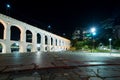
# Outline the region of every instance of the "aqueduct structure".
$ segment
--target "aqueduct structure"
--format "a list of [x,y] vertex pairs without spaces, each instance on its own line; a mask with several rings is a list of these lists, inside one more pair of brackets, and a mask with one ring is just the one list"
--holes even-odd
[[70,47],[70,40],[67,39],[59,36],[57,35],[46,31],[33,26],[23,22],[10,17],[2,14],[0,14],[0,53],[8,53],[17,52],[15,51],[20,52],[28,52],[45,51],[64,51],[69,49]]

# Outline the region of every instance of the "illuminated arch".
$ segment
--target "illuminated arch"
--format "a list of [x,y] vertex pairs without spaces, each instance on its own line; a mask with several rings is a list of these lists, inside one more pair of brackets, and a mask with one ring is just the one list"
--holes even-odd
[[48,38],[49,37],[45,36],[45,45],[49,44],[48,43]]
[[19,52],[20,48],[19,50],[19,44],[17,43],[13,43],[11,46],[11,53],[18,52]]
[[1,50],[0,48],[0,53],[5,53],[6,52],[6,48],[5,44],[0,42],[0,46]]
[[4,29],[3,36],[4,34],[3,39],[7,38],[6,37],[6,29],[7,25],[6,25],[5,21],[4,21],[0,19],[0,23],[4,26]]
[[37,44],[40,44],[41,42],[41,36],[38,32],[37,34]]
[[55,39],[55,40],[55,44],[57,47],[58,43],[57,39]]
[[4,52],[3,51],[3,47],[1,43],[0,44],[0,53]]
[[4,29],[5,29],[3,24],[0,22],[0,39],[4,39]]
[[27,47],[27,52],[32,52],[32,48],[33,48],[32,44],[28,44]]
[[16,26],[11,26],[10,30],[11,28],[11,33],[10,40],[19,41],[21,40],[21,30]]
[[40,51],[41,49],[40,45],[41,41],[41,36],[38,32],[37,34],[37,51]]
[[26,42],[28,42],[32,43],[32,32],[30,30],[26,30]]
[[51,45],[53,45],[53,38],[51,36]]

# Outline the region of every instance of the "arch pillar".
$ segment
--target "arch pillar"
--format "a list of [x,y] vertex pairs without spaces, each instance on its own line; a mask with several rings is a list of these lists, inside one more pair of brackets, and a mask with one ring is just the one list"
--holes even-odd
[[7,22],[4,32],[4,38],[6,41],[6,53],[11,53],[11,49],[10,38],[11,31],[10,28],[12,26],[8,23]]
[[2,52],[2,53],[6,53],[6,47],[3,47]]
[[27,52],[26,49],[26,43],[24,42],[20,42],[20,46],[19,44],[20,50],[19,51],[23,53],[23,52]]
[[45,35],[41,34],[41,51],[45,51]]
[[55,38],[53,38],[53,45],[51,47],[53,52],[54,50],[55,52]]
[[7,39],[5,40],[10,41],[10,37],[11,31],[10,29],[11,25],[9,24],[8,23],[4,31],[4,39]]
[[46,36],[48,37],[48,46],[47,44],[48,48],[48,51],[51,51],[51,37],[50,36]]
[[20,39],[20,52],[27,52],[26,49],[26,30],[22,29],[20,37],[21,41]]
[[58,52],[59,50],[59,38],[57,36],[57,45],[56,48]]
[[21,42],[26,42],[26,30],[22,29],[21,31],[21,35],[20,36]]
[[36,37],[37,33],[33,32],[35,33],[32,32],[33,36],[32,37],[32,42],[33,46],[32,51],[35,52],[37,51],[37,35]]
[[2,53],[6,53],[6,44],[2,43],[0,43],[2,46]]
[[6,45],[7,45],[6,48],[6,53],[11,53],[11,45],[7,40]]

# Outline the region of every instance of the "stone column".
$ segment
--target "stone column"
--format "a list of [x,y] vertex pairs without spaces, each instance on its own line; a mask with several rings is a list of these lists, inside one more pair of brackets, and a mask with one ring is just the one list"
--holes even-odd
[[60,48],[59,44],[60,46],[59,42],[59,39],[57,39],[57,50],[58,52]]
[[24,28],[21,32],[21,36],[20,45],[20,52],[26,52],[26,30]]
[[57,51],[57,47],[58,43],[57,38],[55,38],[55,50],[53,51]]
[[26,30],[24,28],[21,32],[21,36],[20,34],[21,38],[21,42],[26,42]]
[[43,34],[41,34],[41,51],[45,51],[45,35]]
[[10,42],[6,42],[6,53],[11,53],[11,46]]
[[10,40],[11,30],[10,29],[11,25],[9,24],[7,24],[5,29],[4,32],[4,37],[6,44],[6,53],[11,53],[11,47]]
[[4,39],[8,41],[10,41],[11,30],[10,29],[11,25],[9,24],[7,24],[5,29],[4,32]]
[[52,36],[53,41],[51,47],[51,51],[54,51],[55,49],[54,50],[55,46],[55,40]]
[[26,50],[27,47],[25,43],[24,42],[20,42],[20,52],[23,52],[21,53],[26,52],[27,52],[27,48]]
[[32,48],[32,52],[36,52],[37,50],[37,33],[33,32],[32,33],[32,43],[33,47]]
[[51,51],[51,37],[50,36],[46,36],[48,37],[48,42],[47,47],[48,45],[47,50],[47,51]]

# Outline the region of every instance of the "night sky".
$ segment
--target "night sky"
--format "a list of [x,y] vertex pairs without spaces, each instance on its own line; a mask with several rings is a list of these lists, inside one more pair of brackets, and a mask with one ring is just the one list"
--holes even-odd
[[[120,16],[120,4],[119,0],[75,0],[77,1],[73,0],[54,0],[56,1],[47,0],[49,1],[43,0],[44,1],[40,0],[0,0],[0,13],[1,13],[9,15],[14,18],[20,20],[37,27],[42,29],[47,30],[53,33],[58,35],[63,36],[70,39],[72,34],[76,27],[80,27],[81,28],[93,26],[100,27],[99,24],[102,21],[108,18],[113,18],[117,16]],[[6,5],[8,2],[11,6],[9,14],[7,13],[6,9]],[[49,24],[52,27],[48,28]],[[65,34],[67,35],[62,35]]]

